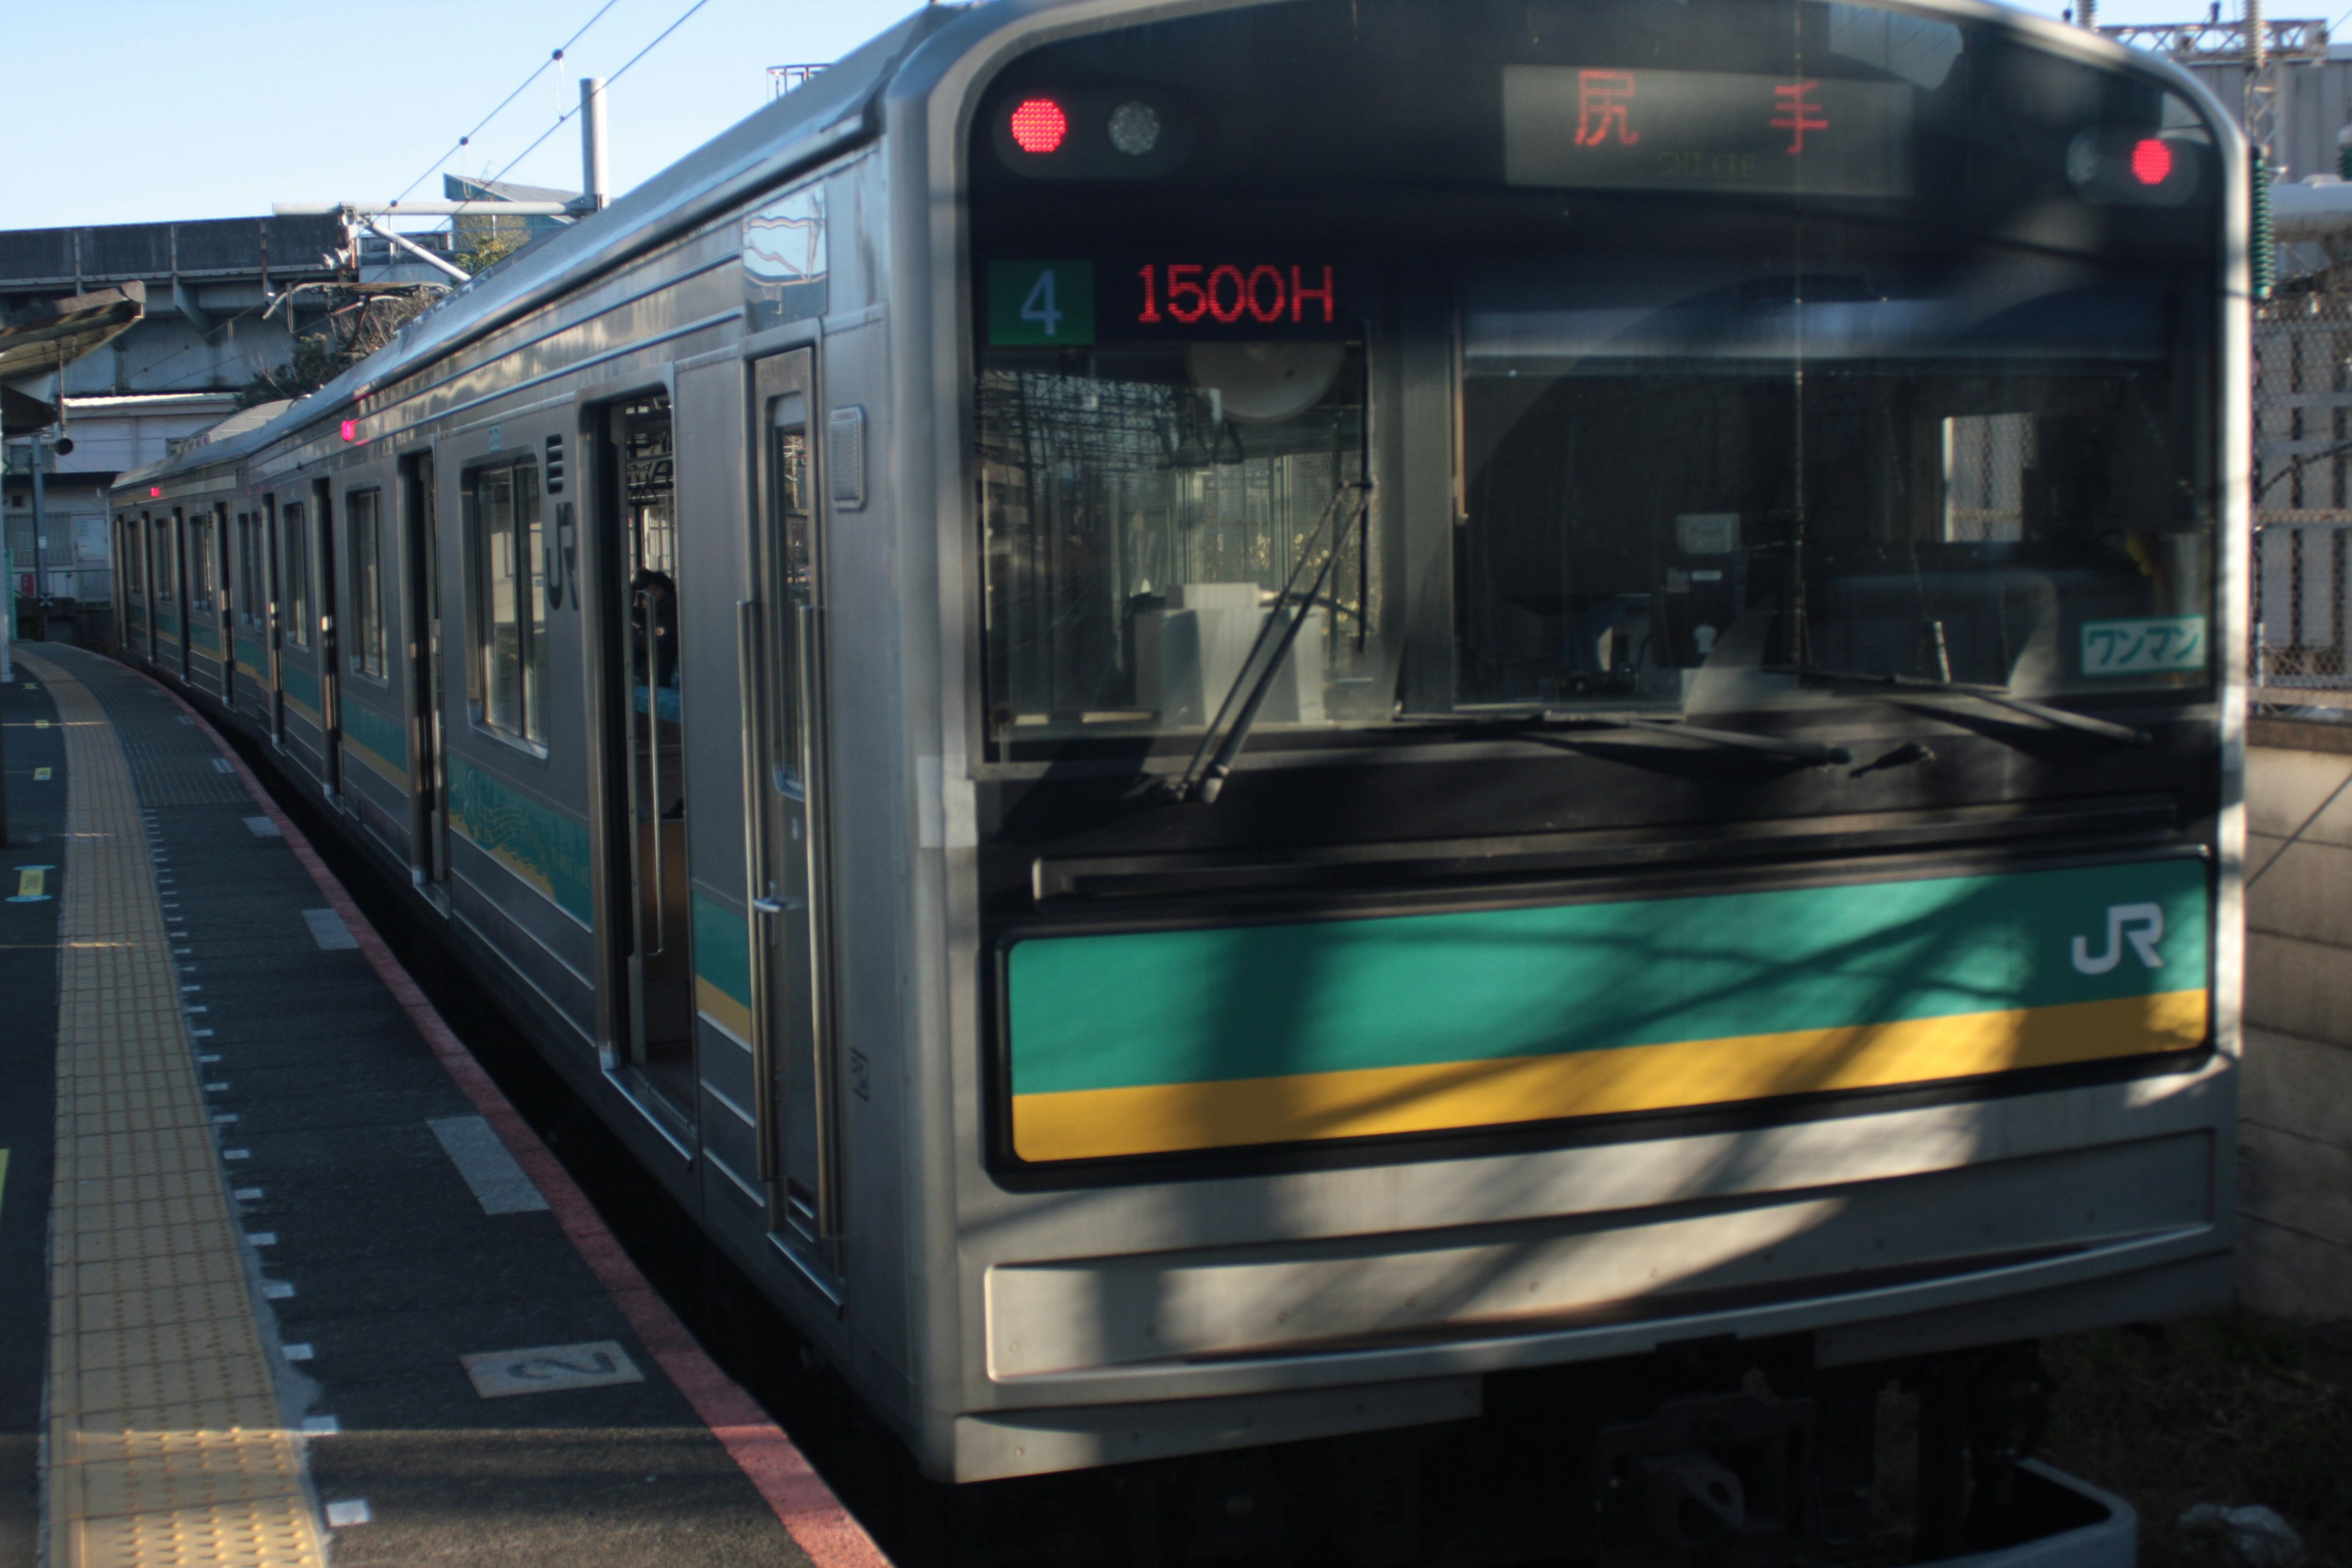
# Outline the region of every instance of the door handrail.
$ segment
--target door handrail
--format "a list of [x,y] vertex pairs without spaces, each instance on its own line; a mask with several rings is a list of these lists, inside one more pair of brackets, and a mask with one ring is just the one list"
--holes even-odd
[[755,599],[737,603],[738,679],[741,724],[741,763],[746,857],[747,940],[750,949],[749,997],[753,1076],[753,1129],[757,1178],[764,1185],[777,1181],[772,1083],[773,1057],[767,954],[773,934],[763,920],[782,911],[759,895],[767,862],[764,826],[764,803],[759,792],[761,767],[762,709],[758,659],[759,606]]

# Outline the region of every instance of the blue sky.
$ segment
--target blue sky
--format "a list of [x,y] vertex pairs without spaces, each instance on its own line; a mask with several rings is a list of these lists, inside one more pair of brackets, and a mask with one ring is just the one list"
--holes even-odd
[[[413,182],[604,5],[605,0],[381,0],[359,5],[312,0],[16,0],[0,6],[0,55],[7,58],[6,117],[0,124],[0,229],[258,215],[278,200],[389,199]],[[770,64],[834,60],[918,6],[922,0],[706,0],[698,11],[609,89],[608,112],[614,189],[626,190],[765,103]],[[577,103],[579,77],[611,74],[688,9],[694,0],[614,0],[606,13],[446,168],[473,175],[496,172]],[[509,179],[572,188],[581,182],[576,119],[512,170]],[[416,195],[438,198],[437,174]]]
[[[303,0],[16,0],[0,31],[9,66],[6,116],[0,138],[9,174],[0,184],[0,228],[253,216],[280,200],[389,199],[409,185],[604,5],[606,0],[383,0],[359,5]],[[614,189],[626,190],[763,104],[768,65],[835,59],[908,12],[914,0],[705,0],[698,10],[613,87],[608,97]],[[542,73],[446,168],[479,175],[502,169],[576,101],[581,75],[610,75],[684,12],[693,0],[614,0],[559,65]],[[575,121],[511,169],[516,181],[577,188],[580,160]],[[2200,0],[2103,0],[2102,22],[2172,21],[2202,15]],[[2056,16],[2067,0],[2035,0],[2024,8]],[[438,175],[418,186],[418,197],[438,196]]]

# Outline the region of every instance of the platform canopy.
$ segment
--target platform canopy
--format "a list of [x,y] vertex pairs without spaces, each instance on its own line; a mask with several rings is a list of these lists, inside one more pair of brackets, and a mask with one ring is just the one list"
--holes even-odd
[[134,280],[0,313],[0,433],[14,436],[37,431],[58,422],[62,369],[129,330],[145,312],[145,284]]

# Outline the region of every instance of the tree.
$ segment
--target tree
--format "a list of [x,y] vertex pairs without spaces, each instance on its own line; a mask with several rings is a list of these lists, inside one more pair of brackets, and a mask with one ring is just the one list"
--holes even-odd
[[445,290],[435,285],[402,285],[367,290],[347,286],[331,286],[325,292],[331,301],[339,298],[345,301],[331,311],[320,329],[301,335],[284,366],[262,369],[238,394],[238,406],[248,407],[269,401],[299,398],[315,392],[352,365],[389,343],[402,327],[438,301]]
[[469,274],[479,274],[527,245],[531,237],[520,225],[500,225],[494,221],[491,225],[472,228],[463,236],[465,242],[452,258]]

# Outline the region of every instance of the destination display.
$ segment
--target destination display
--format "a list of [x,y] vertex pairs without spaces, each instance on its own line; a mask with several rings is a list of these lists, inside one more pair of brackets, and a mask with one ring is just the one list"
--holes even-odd
[[1504,67],[1503,100],[1506,180],[1513,185],[1735,192],[1888,198],[1910,195],[1914,89],[1906,84],[1807,76],[1532,66]]
[[1135,256],[1093,259],[991,261],[987,267],[988,338],[992,344],[1084,346],[1103,341],[1346,339],[1353,328],[1345,270],[1336,262],[1204,251],[1197,255]]

